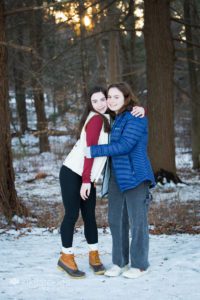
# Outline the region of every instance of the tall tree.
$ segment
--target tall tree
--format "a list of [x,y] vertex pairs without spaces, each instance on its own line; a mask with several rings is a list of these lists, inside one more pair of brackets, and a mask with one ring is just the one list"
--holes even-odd
[[[184,0],[184,10],[185,28],[185,32],[187,44],[187,52],[188,66],[189,76],[191,95],[191,103],[192,123],[191,121],[192,128],[191,133],[192,131],[192,152],[193,168],[200,168],[200,85],[197,83],[200,78],[200,72],[196,65],[197,60],[199,63],[200,53],[199,47],[196,50],[193,43],[199,43],[200,41],[199,37],[194,36],[194,31],[192,28],[192,24],[197,24],[197,5],[195,0]],[[197,28],[195,32],[197,34]]]
[[[31,45],[38,55],[39,56],[33,56],[32,59],[31,69],[32,71],[32,86],[35,106],[37,118],[37,128],[40,132],[39,137],[39,143],[40,153],[43,152],[49,151],[50,149],[47,132],[48,127],[48,123],[46,118],[45,109],[44,95],[42,75],[42,66],[43,48],[42,41],[43,37],[42,33],[43,15],[43,10],[39,10],[31,12],[30,21],[30,35]],[[42,6],[44,0],[32,0],[29,5]]]
[[175,174],[176,170],[175,163],[174,125],[173,76],[174,51],[170,29],[170,0],[160,0],[144,0],[144,33],[146,52],[147,85],[148,93],[148,105],[147,103],[150,130],[149,131],[149,137],[150,141],[149,148],[149,152],[154,171],[155,173],[161,169],[166,170]]
[[[106,51],[105,50],[104,39],[105,39],[103,34],[97,34],[97,36],[95,38],[95,45],[97,64],[97,70],[95,76],[97,85],[98,84],[104,86],[106,86],[107,82],[106,78],[107,72]],[[97,10],[96,7],[93,7],[93,22],[95,25],[94,31],[95,33],[99,33],[103,28],[102,24],[104,24],[104,18],[106,17],[101,14],[97,14]],[[99,3],[99,7],[102,11],[103,7],[103,3]],[[99,17],[99,22],[98,20]]]
[[123,20],[122,23],[127,31],[127,33],[121,32],[120,37],[120,42],[122,49],[123,53],[122,57],[124,58],[123,73],[125,73],[123,77],[125,81],[127,81],[132,87],[135,92],[137,89],[137,77],[135,74],[134,69],[136,61],[135,51],[136,47],[136,41],[135,20],[134,12],[135,8],[135,2],[131,0],[130,0],[128,1],[127,2],[127,6],[128,4],[126,15]]
[[110,32],[109,33],[109,39],[108,60],[108,79],[109,83],[112,83],[117,81],[121,81],[121,71],[120,54],[119,33],[117,25],[119,21],[119,12],[116,6],[116,5],[115,1],[113,4],[109,6],[108,11],[108,24]]
[[100,85],[106,86],[106,65],[105,52],[102,39],[103,39],[102,35],[98,36],[97,36],[95,40],[96,49],[97,63],[97,83]]
[[[18,116],[19,117],[20,129],[20,130],[23,135],[28,128],[27,114],[26,105],[26,95],[25,82],[24,84],[25,79],[23,66],[24,62],[24,54],[20,51],[16,51],[14,58],[13,69],[15,85],[15,91],[17,108]],[[15,31],[17,44],[21,46],[23,45],[23,32],[22,28],[18,25]]]
[[87,98],[87,96],[88,88],[87,83],[89,75],[88,72],[87,54],[87,50],[84,39],[86,34],[84,26],[84,13],[85,9],[84,5],[84,1],[80,0],[82,1],[79,1],[79,9],[80,27],[80,51],[81,65],[82,83],[82,92],[84,100],[88,99]]
[[5,31],[4,0],[1,0],[0,3],[0,142],[0,202],[1,208],[4,214],[9,221],[14,214],[21,215],[26,212],[26,209],[17,197],[14,181],[14,172],[12,162],[11,140],[10,127],[10,118],[8,98],[8,84],[7,61],[7,48],[1,43],[6,43]]

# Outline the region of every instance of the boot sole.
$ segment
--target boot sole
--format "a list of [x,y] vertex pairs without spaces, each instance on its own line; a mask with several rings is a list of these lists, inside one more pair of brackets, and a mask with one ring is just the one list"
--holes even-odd
[[87,276],[85,275],[79,277],[73,276],[66,271],[66,270],[61,267],[57,265],[57,269],[62,272],[63,272],[68,276],[71,278],[76,279],[83,279]]
[[141,272],[141,274],[137,275],[130,276],[132,275],[129,276],[131,277],[123,275],[123,272],[122,275],[123,277],[129,279],[136,279],[141,277],[144,276],[144,275],[149,273],[149,270],[148,270],[144,272]]
[[90,266],[90,268],[93,272],[95,275],[105,275],[103,274],[107,271],[106,270],[96,271],[96,273],[92,266]]

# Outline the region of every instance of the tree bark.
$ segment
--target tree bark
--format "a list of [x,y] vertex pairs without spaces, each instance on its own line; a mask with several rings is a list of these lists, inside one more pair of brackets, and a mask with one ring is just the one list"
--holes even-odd
[[[194,46],[187,43],[187,52],[188,66],[189,76],[191,95],[191,115],[192,123],[191,121],[192,131],[191,129],[192,135],[192,152],[193,168],[196,169],[200,168],[200,88],[198,85],[198,80],[199,72],[194,61],[199,58],[199,52],[197,56],[195,52]],[[193,30],[192,29],[191,24],[195,22],[195,12],[196,4],[194,0],[184,0],[184,17],[186,25],[185,24],[185,29],[186,41],[192,43],[194,40]],[[199,49],[196,49],[196,52],[199,51]]]
[[118,16],[118,12],[116,8],[116,3],[113,3],[108,9],[108,22],[110,31],[109,36],[108,58],[108,78],[109,84],[116,82],[121,81],[121,73],[120,54],[119,35],[119,31],[111,30],[116,28],[116,25],[119,20]]
[[102,86],[106,86],[107,82],[106,81],[106,64],[105,53],[103,44],[102,39],[102,35],[97,37],[96,37],[95,41],[96,47],[97,65],[97,84],[101,85]]
[[[5,46],[0,45],[0,142],[0,202],[2,211],[9,222],[14,214],[21,215],[28,213],[24,206],[17,197],[14,181],[14,172],[12,162],[11,140],[10,127],[10,118],[8,98],[8,84],[7,61],[7,50]],[[6,42],[5,31],[4,6],[4,1],[0,1],[0,42]]]
[[[32,85],[34,101],[36,111],[37,121],[37,129],[43,133],[39,138],[39,145],[40,153],[50,151],[50,149],[47,132],[48,127],[48,123],[46,118],[45,109],[44,95],[42,77],[42,62],[34,56],[32,58]],[[30,38],[32,46],[37,52],[41,58],[42,56],[42,47],[43,49],[42,40],[42,34],[43,14],[42,10],[37,12],[32,12],[30,20],[31,20],[30,25]],[[34,3],[36,5],[42,5],[43,0],[35,0]]]
[[82,90],[83,98],[86,102],[87,98],[88,90],[88,86],[87,84],[89,76],[88,71],[88,67],[87,50],[84,39],[85,37],[85,29],[83,25],[83,17],[84,17],[83,13],[85,9],[84,8],[84,1],[80,0],[82,1],[79,1],[79,8],[80,26],[80,39],[81,37],[80,44],[80,51],[81,65],[82,83]]
[[[23,53],[21,52],[16,52],[15,54],[13,66],[14,79],[15,83],[15,90],[17,109],[20,126],[20,131],[23,135],[28,128],[27,114],[26,107],[26,90],[24,84],[24,73],[23,68],[24,60]],[[23,45],[23,32],[20,28],[19,25],[16,33],[17,35],[17,40],[19,45]]]
[[153,166],[154,172],[158,172],[161,168],[174,174],[176,173],[175,160],[174,126],[174,110],[173,77],[174,52],[170,28],[170,0],[160,0],[144,0],[144,17],[145,21],[144,30],[146,53],[147,84],[148,94],[148,102],[147,106],[149,122],[149,154]]
[[127,81],[135,92],[137,91],[138,86],[137,77],[136,73],[134,73],[135,69],[134,68],[136,63],[135,52],[136,33],[135,28],[135,15],[134,17],[135,2],[131,0],[129,0],[129,6],[126,18],[125,22],[124,20],[125,29],[132,29],[132,31],[128,31],[126,36],[124,33],[120,33],[121,46],[123,53],[124,62],[123,73],[125,73],[124,77],[122,73],[123,79],[123,80]]

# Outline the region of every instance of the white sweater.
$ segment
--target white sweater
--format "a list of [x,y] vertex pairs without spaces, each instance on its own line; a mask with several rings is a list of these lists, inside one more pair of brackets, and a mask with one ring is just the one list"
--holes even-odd
[[[84,164],[84,150],[87,146],[86,139],[86,135],[85,128],[90,119],[95,115],[97,115],[98,114],[94,112],[90,112],[82,129],[81,133],[80,138],[76,143],[64,161],[63,164],[74,172],[81,176],[82,176]],[[97,182],[101,174],[106,162],[107,158],[108,157],[97,157],[99,158],[95,158],[93,164],[90,177],[92,183],[93,182]],[[103,125],[102,127],[98,142],[98,144],[107,144],[108,142],[108,133],[104,132]],[[110,121],[110,116],[106,114],[103,115]]]

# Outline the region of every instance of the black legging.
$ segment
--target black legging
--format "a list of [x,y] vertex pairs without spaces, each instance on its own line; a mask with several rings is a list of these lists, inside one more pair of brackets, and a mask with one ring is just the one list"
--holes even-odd
[[93,244],[98,242],[98,237],[96,221],[95,217],[96,195],[96,190],[93,183],[91,185],[91,189],[90,194],[87,200],[83,200],[80,195],[80,190],[82,182],[82,178],[77,174],[65,166],[63,165],[60,171],[60,183],[63,202],[65,209],[65,214],[60,228],[61,234],[61,238],[63,247],[72,247],[73,237],[74,230],[75,224],[79,216],[79,211],[81,208],[81,212],[84,223],[84,233],[88,244]]

